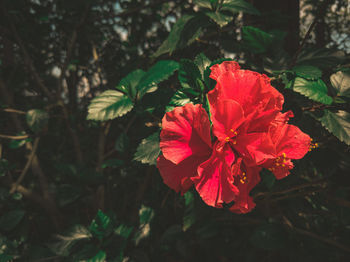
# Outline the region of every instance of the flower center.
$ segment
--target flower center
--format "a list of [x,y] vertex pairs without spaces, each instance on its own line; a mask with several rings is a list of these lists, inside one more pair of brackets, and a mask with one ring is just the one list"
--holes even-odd
[[237,131],[236,131],[232,129],[230,129],[229,132],[229,137],[228,135],[225,139],[226,142],[231,142],[232,144],[236,144],[237,142],[235,138],[237,135],[238,134]]
[[280,166],[285,167],[287,162],[286,152],[285,154],[284,152],[280,155],[282,156],[277,157],[274,161],[274,163],[272,167],[270,168],[268,168],[268,170],[273,171],[275,170],[275,167],[279,167]]
[[248,182],[247,180],[247,177],[245,172],[243,172],[243,173],[239,175],[240,179],[240,181],[243,185],[244,184]]
[[313,143],[312,141],[314,140],[311,138],[310,146],[309,147],[309,151],[311,151],[316,148],[319,147],[318,143]]

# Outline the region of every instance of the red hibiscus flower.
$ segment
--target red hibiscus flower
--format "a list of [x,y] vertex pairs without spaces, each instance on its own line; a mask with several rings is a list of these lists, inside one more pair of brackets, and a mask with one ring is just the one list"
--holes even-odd
[[309,136],[301,132],[297,127],[287,124],[288,119],[292,116],[292,112],[280,113],[284,100],[282,95],[271,86],[267,76],[247,70],[241,70],[237,62],[225,62],[213,66],[210,77],[217,81],[215,88],[208,93],[214,142],[211,141],[209,117],[201,105],[188,104],[182,107],[176,107],[173,111],[166,113],[162,121],[162,130],[160,136],[160,146],[162,154],[158,159],[157,164],[164,181],[168,186],[178,192],[185,193],[193,184],[204,202],[213,207],[222,207],[224,203],[234,203],[229,210],[236,213],[246,213],[252,210],[255,205],[249,193],[260,181],[259,173],[262,167],[268,168],[273,171],[277,178],[281,178],[287,175],[292,167],[291,159],[298,159],[303,157],[309,148],[310,142]]
[[277,179],[281,179],[287,176],[290,172],[289,170],[293,168],[294,166],[290,159],[302,159],[309,150],[311,142],[311,138],[297,127],[286,123],[286,118],[293,116],[291,112],[287,112],[286,114],[281,114],[277,117],[277,121],[274,121],[271,125],[268,133],[270,142],[273,146],[273,158],[266,161],[262,166],[268,169],[273,172]]
[[197,166],[208,159],[212,151],[211,147],[210,126],[209,117],[201,105],[196,105],[188,104],[182,107],[177,107],[172,111],[165,114],[162,121],[162,130],[160,136],[160,147],[163,154],[157,159],[157,166],[163,178],[165,184],[177,192],[185,193],[190,188],[193,183],[191,177],[197,176]]

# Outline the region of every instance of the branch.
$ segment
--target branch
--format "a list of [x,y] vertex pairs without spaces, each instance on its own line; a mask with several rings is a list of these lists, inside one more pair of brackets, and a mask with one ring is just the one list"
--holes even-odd
[[91,1],[89,1],[89,2],[86,6],[81,18],[74,28],[73,32],[72,34],[68,45],[66,58],[64,63],[61,69],[61,73],[58,84],[58,89],[57,96],[60,97],[60,94],[63,88],[63,80],[65,77],[65,73],[69,64],[77,38],[77,34],[79,29],[83,25],[88,13],[90,9],[90,5]]
[[15,140],[21,140],[25,139],[29,137],[28,135],[17,136],[13,136],[0,134],[0,138]]
[[[59,211],[54,200],[49,191],[48,183],[47,179],[40,166],[40,164],[36,154],[34,152],[31,162],[31,167],[33,172],[38,178],[43,194],[42,200],[46,202],[44,204],[50,216],[52,221],[57,229],[61,229],[61,220],[62,216]],[[14,106],[12,97],[5,85],[4,81],[0,77],[0,92],[6,103],[12,107]],[[23,127],[16,114],[11,114],[12,118],[18,132],[23,131]],[[33,145],[30,141],[26,142],[26,147],[28,150],[33,151]],[[20,192],[19,189],[23,187],[18,186],[16,191]]]
[[311,33],[314,28],[318,22],[319,18],[321,17],[322,13],[326,8],[332,1],[333,0],[324,0],[320,5],[318,9],[318,13],[315,16],[313,21],[303,39],[301,44],[295,54],[289,66],[289,67],[293,67],[296,64],[297,60],[298,57]]
[[19,184],[21,183],[25,176],[28,170],[31,165],[33,159],[36,153],[36,151],[38,147],[39,140],[40,138],[38,137],[36,138],[35,139],[34,144],[31,152],[29,156],[26,164],[24,168],[21,173],[21,174],[17,180],[13,185],[10,191],[10,194],[12,194],[16,191]]
[[332,239],[321,236],[318,235],[312,232],[302,229],[294,227],[290,220],[288,220],[288,218],[284,216],[283,215],[284,224],[288,226],[291,230],[293,230],[298,233],[304,235],[308,236],[315,239],[333,246],[338,248],[344,251],[349,252],[350,252],[350,247],[344,245],[339,243]]
[[4,108],[6,109],[2,109],[2,111],[12,113],[14,113],[26,115],[26,112],[19,110],[8,108]]

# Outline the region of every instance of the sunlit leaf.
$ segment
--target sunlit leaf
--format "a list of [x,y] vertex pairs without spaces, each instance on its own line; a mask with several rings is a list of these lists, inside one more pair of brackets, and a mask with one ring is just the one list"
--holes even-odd
[[91,239],[92,235],[88,229],[81,225],[76,225],[68,231],[65,235],[58,235],[55,237],[59,240],[55,243],[49,245],[49,247],[54,253],[58,255],[65,256],[69,255],[70,249],[78,242],[82,240],[84,240]]
[[28,125],[33,132],[37,132],[42,130],[47,125],[49,118],[49,116],[47,112],[42,110],[36,109],[31,109],[33,110],[29,110],[26,115],[26,120]]
[[341,96],[350,97],[350,74],[345,72],[338,71],[338,72],[332,75],[331,76],[330,78],[332,85],[334,88],[338,96]]
[[99,239],[101,239],[106,236],[111,232],[112,221],[111,221],[110,217],[105,214],[100,210],[98,210],[98,211],[95,218],[94,219],[91,223],[89,229],[92,234]]
[[93,120],[104,121],[113,119],[121,116],[132,110],[133,106],[133,103],[128,96],[118,91],[112,90],[107,90],[92,100],[88,108],[88,113],[87,120]]
[[327,95],[328,90],[327,87],[324,82],[320,79],[316,81],[310,81],[300,77],[296,77],[294,81],[293,90],[315,101],[328,105],[332,104],[333,98]]
[[142,205],[139,211],[139,222],[140,224],[139,229],[136,233],[134,238],[136,245],[143,239],[149,236],[151,228],[150,229],[150,224],[155,214],[153,209],[149,207]]
[[210,65],[211,62],[202,52],[195,57],[194,63],[197,65],[198,70],[199,70],[202,77],[203,79],[204,73],[204,72],[209,65]]
[[233,20],[233,16],[229,14],[224,14],[218,11],[209,11],[210,10],[202,12],[221,27],[225,26],[226,25]]
[[138,147],[136,152],[134,156],[134,160],[139,161],[145,164],[156,165],[156,160],[160,152],[159,141],[159,132],[157,132],[142,140]]
[[328,110],[324,110],[324,114],[319,120],[324,127],[341,141],[347,144],[348,145],[350,145],[350,113],[346,112],[347,111],[339,110],[338,112],[334,113]]

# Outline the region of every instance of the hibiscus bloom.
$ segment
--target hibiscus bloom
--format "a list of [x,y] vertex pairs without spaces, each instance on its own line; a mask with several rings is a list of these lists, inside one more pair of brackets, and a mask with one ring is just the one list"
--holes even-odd
[[277,118],[278,120],[273,122],[270,127],[268,133],[268,139],[271,141],[266,141],[266,143],[271,143],[273,148],[273,158],[266,161],[262,166],[272,171],[277,179],[281,179],[289,175],[290,171],[294,166],[290,159],[299,159],[303,158],[310,148],[311,143],[311,139],[308,135],[304,133],[297,127],[293,125],[287,124],[283,118],[288,118],[294,115],[290,112],[285,113],[287,114],[282,114]]
[[234,203],[230,210],[236,213],[246,213],[252,210],[255,205],[249,193],[260,181],[259,173],[262,167],[266,167],[272,170],[278,178],[284,177],[292,166],[290,159],[297,159],[304,156],[305,147],[309,148],[310,138],[295,127],[286,123],[291,115],[290,111],[284,114],[280,113],[284,100],[282,95],[271,86],[267,76],[247,70],[241,70],[237,62],[223,62],[222,64],[211,67],[212,71],[210,77],[217,81],[215,88],[208,93],[214,142],[211,141],[209,117],[201,105],[188,104],[182,107],[177,107],[172,111],[165,114],[162,121],[162,130],[160,136],[160,147],[163,154],[158,158],[157,165],[165,183],[177,192],[185,193],[193,184],[204,202],[211,206],[221,208],[224,203]]

